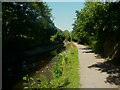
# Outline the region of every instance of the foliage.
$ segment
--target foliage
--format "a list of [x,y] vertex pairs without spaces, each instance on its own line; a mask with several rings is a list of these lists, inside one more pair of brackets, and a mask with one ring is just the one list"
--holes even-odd
[[14,52],[13,48],[13,46],[15,50],[19,50],[20,51],[25,49],[29,47],[31,47],[42,44],[46,44],[50,42],[49,38],[52,37],[50,36],[56,33],[56,27],[55,27],[53,22],[51,18],[52,18],[51,13],[51,9],[49,9],[46,3],[41,2],[37,3],[33,2],[29,3],[25,2],[24,3],[16,2],[5,2],[7,3],[3,3],[3,14],[2,12],[3,20],[3,43],[4,45],[8,45],[8,43],[10,48],[9,48],[6,46],[5,46],[8,51],[11,47]]
[[47,78],[43,75],[41,73],[40,77],[36,78],[31,77],[27,75],[23,77],[23,85],[24,89],[33,90],[31,89],[40,88],[48,88],[48,83]]
[[76,11],[76,18],[73,29],[72,34],[73,40],[77,40],[79,43],[86,44],[90,45],[96,53],[103,54],[104,54],[104,47],[105,43],[107,40],[111,40],[116,42],[120,42],[120,30],[119,32],[120,26],[120,19],[118,18],[120,15],[120,8],[119,6],[120,2],[111,2],[107,3],[97,2],[87,2],[86,1],[85,6],[81,11]]
[[[80,87],[79,80],[78,65],[79,65],[78,58],[78,52],[76,47],[73,43],[69,43],[67,46],[67,47],[66,51],[65,51],[61,53],[56,56],[56,59],[51,68],[51,71],[52,77],[50,81],[46,81],[48,80],[43,76],[45,78],[38,78],[40,82],[43,82],[44,84],[45,85],[38,84],[35,80],[34,83],[33,81],[34,85],[33,84],[29,84],[29,80],[26,81],[28,81],[27,83],[28,87],[27,85],[28,89],[29,87],[42,88],[58,88],[56,89],[65,88],[78,88]],[[25,76],[23,79],[27,80],[26,79]],[[30,85],[32,86],[29,86]]]
[[65,38],[64,37],[64,32],[61,30],[57,28],[57,32],[53,35],[51,36],[50,40],[55,43],[62,43]]
[[[38,47],[45,46],[49,46],[55,43],[55,44],[62,43],[62,39],[60,37],[61,33],[60,32],[58,39],[54,40],[54,42],[51,42],[50,38],[57,33],[59,33],[59,31],[55,26],[52,20],[51,10],[45,2],[3,2],[2,5],[2,25],[3,47],[3,51],[4,49],[3,56],[3,63],[5,67],[4,69],[4,73],[3,74],[5,83],[4,83],[6,87],[12,87],[11,83],[12,84],[14,84],[14,83],[17,79],[18,81],[17,76],[19,79],[21,74],[22,76],[23,72],[21,70],[22,65],[23,61],[26,61],[26,63],[28,59],[26,55],[24,55],[24,52],[29,50],[34,49]],[[9,82],[13,81],[12,82],[12,83]],[[17,78],[14,78],[15,77]]]
[[51,88],[54,88],[52,87],[57,88],[76,88],[80,87],[79,84],[79,76],[78,69],[77,69],[79,64],[78,57],[78,52],[76,46],[72,43],[68,43],[67,48],[66,46],[66,51],[63,52],[58,55],[57,54],[56,60],[53,65],[52,70],[51,68],[53,79],[52,81],[51,79]]
[[52,35],[50,39],[53,43],[54,42],[60,43],[64,41],[70,41],[70,32],[67,30],[63,31],[59,29],[58,28],[56,34]]
[[63,36],[64,34],[65,41],[70,41],[70,32],[68,30],[64,30],[66,31],[63,31]]

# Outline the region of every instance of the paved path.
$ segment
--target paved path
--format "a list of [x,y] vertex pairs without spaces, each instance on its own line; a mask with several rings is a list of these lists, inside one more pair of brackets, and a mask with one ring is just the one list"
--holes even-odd
[[[79,57],[80,65],[80,70],[79,68],[80,72],[80,81],[82,85],[81,88],[118,88],[118,85],[116,85],[113,83],[111,84],[107,82],[107,78],[108,78],[110,74],[107,74],[109,73],[105,71],[104,72],[105,67],[100,64],[104,62],[104,59],[97,57],[95,56],[98,56],[93,53],[92,52],[91,50],[86,48],[87,47],[79,44],[77,44]],[[99,66],[101,65],[101,67],[104,67],[103,69],[99,69],[101,68]]]

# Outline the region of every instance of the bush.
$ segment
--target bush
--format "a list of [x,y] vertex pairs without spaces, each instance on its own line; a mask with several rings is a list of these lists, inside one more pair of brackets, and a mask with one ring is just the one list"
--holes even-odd
[[[78,82],[79,78],[78,69],[77,69],[79,64],[78,61],[78,52],[75,44],[73,43],[68,43],[67,47],[65,51],[57,55],[56,58],[55,62],[53,63],[51,69],[50,69],[52,76],[51,80],[49,82],[45,76],[40,77],[42,76],[40,76],[36,81],[36,79],[32,79],[32,84],[29,84],[31,81],[30,77],[27,76],[27,80],[25,76],[23,79],[27,81],[24,87],[24,88],[28,87],[26,88],[32,88],[30,87],[35,88],[78,88],[79,86],[79,80]],[[39,81],[41,82],[38,82]]]

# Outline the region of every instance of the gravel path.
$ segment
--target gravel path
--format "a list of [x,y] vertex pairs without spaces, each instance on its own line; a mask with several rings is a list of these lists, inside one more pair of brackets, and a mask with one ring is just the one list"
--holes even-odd
[[[99,57],[97,57],[97,55],[92,52],[92,50],[86,48],[86,46],[78,44],[77,43],[79,57],[80,65],[80,70],[79,68],[80,74],[80,81],[82,86],[80,87],[83,88],[117,88],[120,86],[113,84],[115,83],[111,81],[111,84],[109,81],[111,80],[108,80],[111,74],[110,73],[109,75],[107,70],[111,70],[107,64],[106,65],[106,66],[103,64],[105,60]],[[110,69],[105,69],[108,68]],[[105,70],[107,71],[104,71]]]

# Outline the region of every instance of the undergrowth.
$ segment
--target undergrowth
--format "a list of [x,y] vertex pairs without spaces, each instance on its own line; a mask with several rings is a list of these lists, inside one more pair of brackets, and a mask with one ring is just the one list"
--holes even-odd
[[78,57],[78,52],[77,47],[73,44],[75,43],[68,43],[67,47],[66,45],[66,49],[65,51],[61,53],[56,56],[56,59],[52,65],[51,69],[50,70],[52,77],[50,81],[48,81],[46,76],[42,75],[36,79],[36,78],[29,77],[28,75],[24,77],[23,76],[24,84],[24,89],[40,88],[59,88],[57,89],[62,88],[79,88],[80,86],[79,80],[80,82],[78,68],[79,64]]

